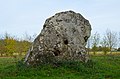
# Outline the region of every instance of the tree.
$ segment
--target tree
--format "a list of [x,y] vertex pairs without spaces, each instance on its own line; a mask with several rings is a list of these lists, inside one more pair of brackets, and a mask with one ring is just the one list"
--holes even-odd
[[5,42],[6,55],[11,55],[12,57],[13,53],[17,52],[16,51],[16,45],[15,47],[16,43],[16,40],[7,33],[5,35],[4,44]]
[[120,48],[118,48],[117,51],[120,51]]
[[5,50],[7,49],[5,49],[4,40],[2,39],[0,39],[0,56],[3,56],[5,54]]
[[[16,37],[11,36],[7,33],[5,33],[4,37],[1,37],[0,40],[0,56],[6,55],[7,56],[12,56],[16,54],[17,55],[21,56],[22,54],[27,52],[31,44],[32,44],[31,39],[24,39],[24,40],[16,38]],[[26,33],[27,37],[25,38],[29,37],[30,38]],[[35,38],[35,35],[34,36]]]
[[24,35],[24,40],[31,42],[32,40],[32,36],[28,35],[28,33],[24,33],[23,37]]
[[104,52],[105,56],[109,50],[108,46],[107,48],[108,44],[108,43],[106,39],[106,36],[104,36],[101,42],[102,50]]
[[120,33],[119,31],[118,38],[118,46],[120,49]]
[[111,31],[112,30],[106,30],[105,39],[107,43],[110,50],[110,54],[112,54],[112,49],[117,46],[117,34],[116,33]]
[[97,50],[97,46],[99,45],[100,37],[99,33],[96,32],[92,37],[92,50],[94,54],[95,54]]
[[21,41],[21,44],[23,47],[22,51],[23,50],[22,52],[25,53],[29,50],[29,46],[30,47],[32,43],[28,41],[24,40],[25,41]]

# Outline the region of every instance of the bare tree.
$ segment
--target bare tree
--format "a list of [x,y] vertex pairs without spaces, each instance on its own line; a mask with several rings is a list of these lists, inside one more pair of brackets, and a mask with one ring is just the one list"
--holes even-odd
[[118,48],[120,48],[120,33],[119,31],[118,40]]
[[100,39],[100,34],[96,32],[92,37],[92,50],[94,54],[95,54],[97,50],[97,46],[99,45]]
[[32,41],[34,41],[34,40],[37,36],[37,34],[35,32],[32,36]]
[[30,36],[26,31],[23,36],[24,36],[24,40],[31,42],[32,40],[32,36]]
[[112,49],[117,46],[117,34],[116,33],[111,31],[112,30],[106,30],[105,39],[107,42],[108,46],[110,50],[110,54],[112,54]]
[[104,51],[105,56],[109,50],[108,47],[108,43],[106,39],[107,39],[106,36],[104,36],[100,43],[102,48],[103,53]]
[[26,31],[23,36],[24,36],[24,40],[31,42],[33,42],[33,41],[37,36],[37,34],[29,35]]

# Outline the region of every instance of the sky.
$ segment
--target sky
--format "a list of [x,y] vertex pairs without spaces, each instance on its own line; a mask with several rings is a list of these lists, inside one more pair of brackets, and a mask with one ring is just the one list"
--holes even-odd
[[97,33],[104,34],[107,29],[109,29],[115,32],[120,32],[120,0],[0,0],[0,35],[2,35],[6,33],[6,32],[12,35],[14,35],[20,37],[26,33],[30,35],[39,34],[41,30],[46,19],[52,16],[56,13],[63,11],[73,10],[74,11],[81,14],[87,19],[89,20],[92,27],[92,33],[99,32]]

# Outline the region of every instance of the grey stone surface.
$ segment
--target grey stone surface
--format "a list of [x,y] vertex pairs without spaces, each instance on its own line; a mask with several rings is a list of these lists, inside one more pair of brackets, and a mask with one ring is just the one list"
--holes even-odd
[[90,36],[91,32],[91,26],[88,20],[84,18],[81,14],[73,12],[74,11],[66,11],[64,12],[56,13],[55,15],[51,17],[46,20],[44,26],[43,24],[43,28],[41,32],[34,41],[25,58],[24,62],[29,65],[34,65],[44,63],[48,63],[55,62],[57,60],[62,60],[66,59],[71,60],[79,60],[85,62],[87,62],[88,58],[85,47],[87,41]]

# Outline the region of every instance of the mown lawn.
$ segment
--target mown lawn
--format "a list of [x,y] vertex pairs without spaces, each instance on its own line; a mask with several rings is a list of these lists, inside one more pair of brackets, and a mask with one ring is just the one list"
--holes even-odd
[[22,64],[18,63],[18,59],[12,58],[0,58],[0,79],[120,79],[120,55],[116,56],[92,56],[92,61],[88,62],[87,64],[78,62],[63,62],[59,67],[48,65],[43,65],[35,68],[33,67],[27,67]]

